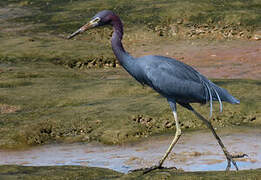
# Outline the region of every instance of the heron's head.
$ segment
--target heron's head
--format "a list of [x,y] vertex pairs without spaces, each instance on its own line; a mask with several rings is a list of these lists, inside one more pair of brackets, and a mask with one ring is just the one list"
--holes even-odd
[[110,24],[111,24],[112,20],[116,17],[117,17],[112,11],[108,10],[104,10],[96,14],[88,23],[84,25],[79,29],[70,35],[69,34],[68,39],[70,39],[79,34],[84,32],[89,29],[96,27],[105,25]]

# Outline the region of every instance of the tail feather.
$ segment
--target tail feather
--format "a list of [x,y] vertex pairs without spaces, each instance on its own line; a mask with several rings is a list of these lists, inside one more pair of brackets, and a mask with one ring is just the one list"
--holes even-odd
[[[216,90],[218,94],[220,97],[221,101],[225,101],[232,104],[239,104],[240,102],[240,101],[231,95],[226,89],[222,88],[211,82],[211,87]],[[217,98],[214,100],[218,100],[218,97],[214,97]]]
[[[209,118],[213,117],[212,116],[212,110],[213,112],[212,103],[212,99],[213,101],[212,97],[212,93],[210,88],[208,84],[209,83],[204,83],[204,84],[206,87],[208,91],[207,90],[209,98],[210,110]],[[206,101],[208,101],[207,98]]]
[[219,95],[214,87],[213,89],[218,99],[220,106],[220,111],[221,113],[223,109],[223,105]]
[[202,82],[206,89],[206,101],[209,102],[210,106],[210,111],[209,118],[213,117],[212,116],[213,106],[213,101],[218,101],[220,106],[220,112],[222,112],[223,108],[222,100],[223,101],[228,102],[232,104],[239,104],[240,102],[239,100],[234,97],[230,94],[229,94],[227,90],[218,86],[209,80],[205,80],[204,78]]

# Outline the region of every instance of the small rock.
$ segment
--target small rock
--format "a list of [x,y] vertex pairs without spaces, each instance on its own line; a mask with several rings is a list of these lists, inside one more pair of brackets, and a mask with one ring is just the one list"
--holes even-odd
[[250,117],[250,121],[255,121],[256,119],[256,117],[252,117],[251,119]]
[[85,136],[84,136],[83,140],[86,141],[90,141],[90,137],[87,135]]
[[178,32],[178,27],[175,25],[170,25],[170,31],[169,31],[172,36],[176,36]]
[[99,120],[96,120],[95,123],[97,124],[99,124],[103,121]]
[[153,118],[144,118],[145,122],[150,122],[152,119]]
[[182,24],[183,23],[183,19],[182,18],[178,18],[176,22],[178,24]]
[[171,128],[172,127],[172,123],[167,121],[165,124],[166,129],[167,128]]
[[247,123],[248,121],[249,120],[245,119],[244,118],[243,123]]
[[234,35],[232,36],[237,35],[237,32],[233,30],[232,32],[231,30],[231,34]]
[[254,40],[261,40],[261,34],[255,34],[253,37]]

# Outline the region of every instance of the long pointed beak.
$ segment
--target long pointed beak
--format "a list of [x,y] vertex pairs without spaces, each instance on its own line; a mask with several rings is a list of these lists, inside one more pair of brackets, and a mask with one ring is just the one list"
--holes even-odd
[[93,24],[89,22],[89,23],[86,24],[76,31],[67,37],[67,39],[70,39],[79,34],[82,33],[91,28],[94,27],[94,24]]

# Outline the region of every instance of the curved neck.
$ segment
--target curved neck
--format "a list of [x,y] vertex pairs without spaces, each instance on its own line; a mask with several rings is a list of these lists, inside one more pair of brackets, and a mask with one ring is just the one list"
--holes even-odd
[[132,63],[132,59],[133,59],[124,49],[121,41],[123,36],[123,25],[121,21],[118,16],[115,15],[112,19],[111,23],[113,27],[114,32],[113,33],[111,41],[112,48],[115,55],[119,61],[120,64],[126,69],[129,64]]

